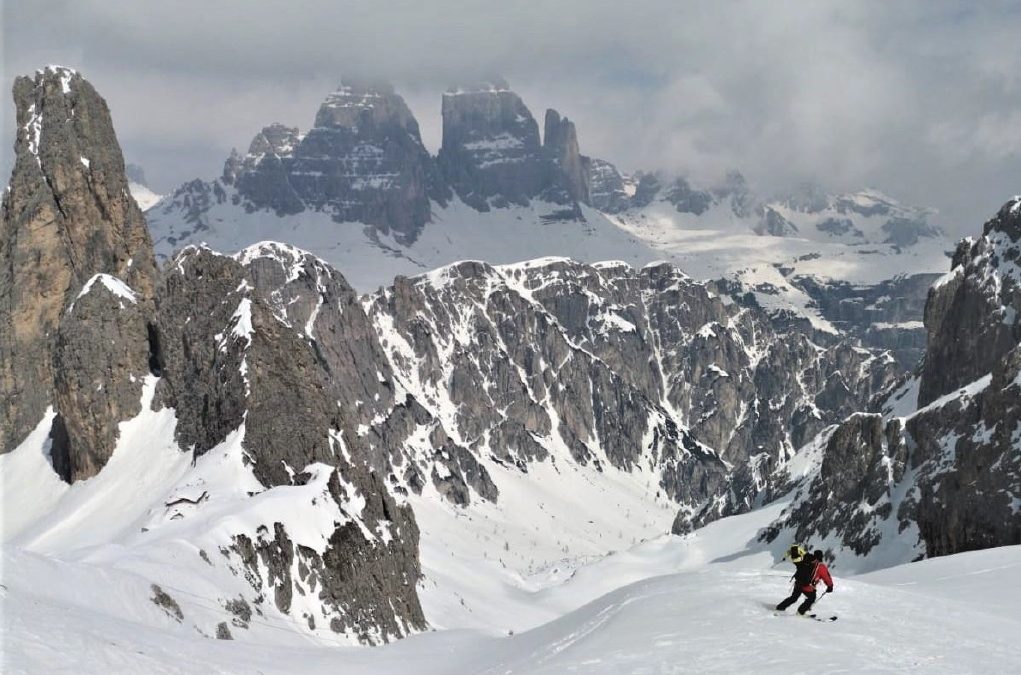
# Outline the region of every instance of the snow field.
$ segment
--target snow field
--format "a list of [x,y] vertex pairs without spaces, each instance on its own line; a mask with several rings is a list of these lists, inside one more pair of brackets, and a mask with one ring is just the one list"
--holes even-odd
[[[302,645],[265,630],[258,640],[227,642],[204,638],[136,597],[145,582],[115,569],[84,568],[25,553],[5,557],[5,589],[1,593],[5,637],[4,672],[50,672],[64,668],[84,673],[134,672],[304,673],[424,673],[448,674],[760,672],[771,673],[899,672],[1014,673],[1021,656],[1016,639],[1021,621],[1015,610],[1021,598],[1021,588],[1005,583],[1021,565],[1021,547],[994,549],[899,566],[865,576],[845,578],[835,571],[836,592],[817,603],[820,616],[839,615],[835,623],[817,623],[771,609],[789,591],[789,564],[774,562],[777,554],[746,541],[776,510],[776,506],[716,523],[685,538],[664,536],[582,567],[568,580],[534,593],[533,604],[549,607],[566,600],[577,607],[527,631],[501,636],[465,629],[430,631],[381,648],[337,647],[321,639]],[[475,587],[480,595],[490,592],[484,585]],[[491,595],[488,600],[498,606],[502,598]]]

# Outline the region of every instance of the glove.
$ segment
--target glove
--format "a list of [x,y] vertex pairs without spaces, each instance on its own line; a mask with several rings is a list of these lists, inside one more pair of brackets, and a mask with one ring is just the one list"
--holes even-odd
[[834,587],[832,586],[828,587],[827,588],[827,593],[831,593],[834,591]]

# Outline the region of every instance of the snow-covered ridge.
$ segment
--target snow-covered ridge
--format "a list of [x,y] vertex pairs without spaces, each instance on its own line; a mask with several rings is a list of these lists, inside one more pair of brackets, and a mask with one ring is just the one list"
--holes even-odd
[[288,271],[288,281],[297,279],[308,259],[314,259],[328,274],[330,270],[328,263],[309,252],[287,243],[266,240],[258,242],[239,251],[231,257],[247,267],[254,260],[262,258],[270,259],[280,263]]
[[[105,273],[101,273],[93,276],[86,282],[77,296],[76,300],[85,296],[95,287],[96,283],[100,284],[121,300],[126,300],[133,304],[137,304],[138,294],[123,281],[116,277]],[[73,313],[74,303],[73,301],[67,309],[67,313]],[[123,302],[120,307],[124,307]]]

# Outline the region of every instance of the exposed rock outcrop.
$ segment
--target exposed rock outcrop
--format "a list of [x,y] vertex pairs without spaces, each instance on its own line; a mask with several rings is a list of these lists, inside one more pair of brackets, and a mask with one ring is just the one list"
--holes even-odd
[[[716,498],[726,487],[732,471],[755,458],[756,467],[783,458],[822,428],[865,406],[873,395],[891,383],[899,370],[891,359],[816,334],[801,323],[772,318],[748,297],[689,279],[668,264],[636,270],[624,264],[589,266],[564,259],[497,267],[479,263],[461,263],[412,280],[401,279],[366,302],[398,381],[440,422],[445,436],[477,456],[524,469],[562,450],[572,461],[628,471],[647,466],[660,473],[660,487],[702,523],[722,514]],[[750,508],[763,485],[750,486],[730,512]],[[474,486],[464,470],[469,490],[486,500],[483,477]],[[464,501],[452,488],[452,501]]]
[[[178,412],[177,441],[200,456],[241,428],[253,474],[265,488],[304,483],[306,466],[318,464],[334,467],[327,490],[344,519],[329,536],[329,544],[321,554],[295,543],[281,524],[257,539],[239,535],[233,548],[258,582],[254,587],[272,586],[279,610],[287,613],[298,582],[315,590],[322,604],[333,609],[332,631],[353,633],[366,641],[386,640],[425,626],[414,585],[419,575],[417,527],[409,506],[395,502],[385,481],[393,461],[400,463],[405,436],[415,427],[414,402],[394,391],[384,356],[355,294],[338,273],[312,256],[283,245],[267,244],[244,251],[235,259],[204,249],[187,249],[164,271],[157,296],[157,328],[162,373],[159,396]],[[299,561],[306,572],[300,580],[293,577],[291,561]]]
[[270,209],[283,216],[311,209],[327,212],[338,222],[353,221],[372,225],[382,234],[393,232],[396,237],[413,241],[430,217],[430,199],[443,204],[449,194],[439,175],[434,162],[422,144],[418,123],[401,97],[387,84],[347,83],[328,96],[316,115],[314,127],[305,134],[280,124],[268,126],[254,138],[246,156],[229,158],[224,168],[224,183],[233,184],[249,209]]
[[619,213],[630,206],[630,198],[627,192],[624,179],[614,165],[604,160],[593,158],[586,158],[587,178],[589,189],[589,198],[592,206],[607,213]]
[[940,274],[917,274],[894,278],[870,285],[863,285],[823,280],[802,276],[790,278],[791,283],[808,294],[813,300],[822,316],[846,335],[860,339],[863,345],[870,348],[889,350],[905,369],[915,369],[925,352],[926,332],[922,320],[930,287]]
[[548,177],[540,140],[538,124],[519,96],[510,90],[505,81],[497,80],[472,87],[448,90],[444,95],[442,104],[443,136],[438,162],[448,183],[463,201],[479,210],[516,204],[526,205],[544,189]]
[[[124,163],[106,104],[87,81],[71,69],[50,66],[31,77],[19,77],[13,85],[18,127],[15,167],[3,199],[0,235],[0,451],[12,450],[39,421],[47,407],[54,403],[55,366],[52,354],[62,319],[70,303],[94,274],[105,273],[123,280],[137,295],[143,309],[151,303],[155,273],[152,245],[141,212],[128,191]],[[64,343],[86,348],[84,335],[71,335],[73,320],[62,332]],[[115,402],[110,410],[127,410],[131,402],[127,398]],[[77,423],[64,424],[69,434],[76,434]],[[130,394],[125,387],[110,395]],[[107,428],[116,421],[108,418],[102,423]],[[64,397],[74,397],[74,392],[62,391]],[[71,438],[72,443],[88,441]],[[64,377],[61,386],[71,383]]]
[[899,537],[901,547],[919,556],[943,555],[976,549],[1021,543],[1021,512],[1018,490],[1021,479],[1021,264],[1021,198],[1014,198],[986,225],[982,237],[962,242],[954,258],[952,271],[933,284],[926,306],[927,352],[917,374],[884,402],[885,415],[855,415],[828,431],[818,471],[802,480],[793,503],[765,535],[768,540],[790,531],[798,541],[822,536],[859,555],[867,555],[887,538]]
[[924,405],[995,370],[1005,356],[1021,342],[1021,213],[1017,199],[1005,204],[994,218],[986,223],[981,238],[962,240],[955,253],[951,271],[931,288],[925,315],[925,326],[928,333],[928,344],[920,380],[919,403]]
[[53,353],[54,375],[54,402],[58,415],[56,419],[51,453],[55,469],[66,481],[71,482],[96,475],[112,455],[118,436],[118,422],[135,416],[141,410],[142,381],[150,374],[150,348],[146,307],[135,292],[114,276],[99,274],[92,278],[64,314],[57,329]]
[[797,235],[798,231],[798,227],[784,217],[777,209],[768,206],[763,209],[761,220],[755,229],[756,234],[780,237]]
[[573,122],[560,116],[558,112],[549,108],[545,115],[543,142],[543,149],[552,165],[551,185],[546,189],[547,201],[568,204],[573,202],[590,203],[587,171],[584,159],[580,153],[576,130]]

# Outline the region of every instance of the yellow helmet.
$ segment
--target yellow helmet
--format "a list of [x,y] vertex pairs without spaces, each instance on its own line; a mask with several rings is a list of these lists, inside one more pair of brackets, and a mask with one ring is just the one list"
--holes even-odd
[[808,553],[806,548],[799,544],[793,544],[788,550],[784,557],[789,559],[795,563],[802,561]]

